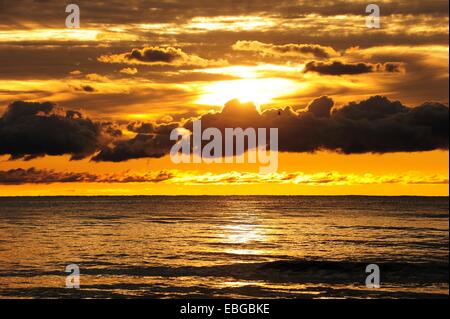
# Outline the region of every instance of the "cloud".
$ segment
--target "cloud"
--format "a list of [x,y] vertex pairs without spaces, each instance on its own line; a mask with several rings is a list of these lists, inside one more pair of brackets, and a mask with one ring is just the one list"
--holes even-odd
[[0,184],[9,185],[17,185],[30,183],[37,184],[63,183],[76,182],[94,182],[97,180],[97,176],[93,174],[85,173],[60,172],[56,172],[52,170],[40,170],[33,168],[26,169],[18,168],[5,171],[0,171]]
[[90,74],[86,74],[85,77],[87,80],[99,82],[110,82],[110,79],[108,77],[100,75],[101,74],[93,73],[88,73]]
[[[448,122],[449,108],[445,104],[429,102],[412,108],[382,96],[375,96],[359,102],[351,102],[339,108],[335,107],[332,98],[324,96],[314,100],[303,110],[295,111],[289,107],[282,109],[269,109],[260,113],[252,103],[241,103],[237,100],[229,101],[220,112],[203,114],[200,118],[203,130],[209,127],[218,128],[224,134],[225,128],[278,128],[279,136],[279,152],[311,152],[326,150],[346,154],[430,151],[440,149],[444,150],[448,149],[449,126]],[[91,156],[93,161],[119,162],[142,158],[160,158],[168,154],[174,142],[170,140],[170,134],[173,129],[183,127],[192,131],[193,118],[182,122],[162,123],[129,123],[126,129],[137,134],[130,138],[122,133],[122,129],[113,123],[94,122],[85,118],[78,111],[65,111],[50,103],[36,103],[19,101],[11,104],[0,120],[0,155],[10,154],[12,158],[21,158],[30,159],[37,156],[70,154],[74,160]]]
[[[224,136],[225,128],[279,128],[279,150],[283,152],[313,152],[321,150],[327,150],[347,154],[428,151],[438,149],[448,149],[448,121],[449,111],[448,106],[438,103],[428,103],[412,108],[407,107],[397,101],[393,101],[381,96],[375,96],[360,102],[351,102],[339,109],[333,108],[334,104],[333,100],[327,97],[321,97],[311,102],[304,111],[295,112],[290,107],[282,110],[272,109],[260,113],[252,103],[241,103],[237,100],[229,101],[221,112],[204,114],[200,118],[203,130],[209,127],[219,128]],[[173,143],[169,137],[171,130],[176,127],[176,123],[161,125],[146,123],[138,125],[133,124],[127,128],[138,133],[135,138],[120,143],[103,151],[94,158],[95,161],[111,161],[115,162],[148,157],[160,157],[167,155]],[[184,124],[178,123],[191,131],[194,118]]]
[[[279,128],[279,150],[286,152],[314,152],[320,150],[328,150],[346,154],[359,153],[377,153],[425,151],[439,149],[448,149],[448,125],[449,110],[448,106],[438,103],[427,103],[412,108],[404,106],[401,102],[393,101],[381,96],[375,96],[360,102],[351,102],[338,109],[331,110],[332,101],[328,98],[323,97],[312,102],[305,111],[294,112],[290,107],[282,110],[270,109],[260,114],[252,103],[242,104],[236,100],[228,103],[220,113],[212,113],[204,115],[200,118],[202,122],[202,128],[217,127],[223,131],[228,127]],[[185,126],[190,129],[192,121]]]
[[257,184],[266,183],[287,184],[324,186],[339,185],[359,185],[382,184],[449,184],[448,177],[443,175],[422,175],[412,172],[401,174],[382,175],[366,174],[344,174],[332,171],[328,172],[320,172],[309,174],[302,172],[285,172],[266,174],[247,172],[238,172],[234,171],[220,174],[209,173],[197,174],[184,173],[186,174],[175,174],[170,181],[172,183],[180,183],[184,185],[195,185],[212,184],[216,185],[223,184]]
[[57,155],[70,154],[72,159],[81,159],[93,154],[105,143],[112,137],[102,124],[83,117],[80,112],[70,110],[66,111],[57,107],[54,103],[46,102],[42,103],[36,102],[17,101],[10,104],[0,120],[0,154],[4,155],[8,154],[14,159],[22,158],[29,159],[39,156],[48,155]]
[[147,158],[159,158],[168,154],[174,142],[170,140],[170,134],[172,130],[178,127],[177,123],[162,124],[150,123],[131,123],[126,127],[129,131],[137,133],[136,137],[126,140],[119,140],[111,147],[105,147],[91,160],[98,162],[102,161],[115,162],[122,162],[130,159]]
[[125,74],[133,75],[139,72],[138,71],[136,68],[132,68],[126,67],[128,68],[123,68],[118,72]]
[[[448,106],[438,103],[427,103],[411,108],[404,106],[400,101],[391,101],[385,97],[375,96],[360,102],[351,102],[341,108],[332,110],[329,117],[318,117],[309,110],[303,113],[294,114],[287,112],[285,116],[279,120],[280,134],[280,150],[293,151],[315,151],[319,149],[331,150],[347,154],[356,153],[375,153],[423,151],[439,149],[448,149],[448,138],[449,126],[448,122],[449,112]],[[282,127],[292,127],[289,133]],[[270,111],[262,115],[272,117]]]
[[154,172],[149,172],[142,174],[132,174],[128,173],[118,174],[96,174],[84,172],[56,172],[53,170],[39,169],[33,168],[26,169],[18,168],[5,171],[0,171],[0,184],[9,185],[18,185],[31,183],[36,184],[67,183],[138,183],[147,182],[155,183],[167,180],[173,177],[173,173],[164,171]]
[[57,172],[53,170],[44,170],[33,168],[26,169],[18,168],[0,172],[0,184],[7,185],[69,183],[159,183],[163,182],[172,184],[195,185],[253,184],[268,183],[306,185],[359,185],[382,184],[449,184],[448,176],[440,175],[422,175],[412,172],[401,174],[382,175],[364,174],[344,174],[332,171],[328,172],[320,172],[309,174],[302,172],[285,172],[266,174],[233,171],[225,173],[212,173],[184,172],[173,170],[150,171],[145,173],[131,172],[104,174],[97,174],[82,172]]
[[320,59],[327,59],[338,55],[336,51],[332,48],[328,46],[323,46],[315,44],[291,44],[277,45],[268,43],[264,43],[257,41],[238,41],[231,47],[237,51],[249,51],[256,52],[262,55],[282,56],[293,57],[312,57]]
[[393,73],[399,73],[404,72],[404,65],[403,63],[395,62],[385,62],[387,63],[377,65],[378,69],[384,72]]
[[138,134],[133,138],[126,140],[117,142],[113,147],[104,147],[97,155],[92,158],[93,161],[97,161],[120,162],[132,159],[145,158],[160,158],[168,154],[173,143],[170,139],[170,134]]
[[330,112],[334,105],[334,103],[332,99],[326,96],[321,97],[314,100],[309,104],[308,103],[307,110],[308,112],[313,114],[317,117],[328,117],[330,116]]
[[74,87],[75,92],[76,91],[80,91],[88,93],[92,93],[97,91],[96,90],[93,86],[89,85],[82,85],[80,86]]
[[171,47],[160,47],[155,46],[151,47],[145,47],[141,49],[134,48],[129,52],[119,54],[103,55],[98,58],[98,61],[105,63],[114,63],[136,65],[165,65],[180,66],[184,65],[193,66],[217,66],[226,64],[226,61],[208,60],[204,59],[196,55],[187,54],[182,49]]
[[328,62],[323,62],[311,61],[306,64],[304,71],[305,73],[310,72],[315,72],[324,75],[352,75],[368,73],[377,72],[399,73],[403,71],[403,64],[396,62],[389,62],[382,64],[381,63],[375,64],[361,62],[359,63],[346,63],[338,61]]

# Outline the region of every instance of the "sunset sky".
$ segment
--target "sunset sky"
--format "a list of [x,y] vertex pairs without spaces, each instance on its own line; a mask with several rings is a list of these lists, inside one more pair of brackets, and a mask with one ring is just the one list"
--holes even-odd
[[[65,28],[67,3],[54,0],[0,0],[0,196],[45,195],[235,194],[338,195],[342,194],[393,195],[448,195],[448,103],[449,91],[448,0],[428,0],[376,1],[381,10],[381,29],[370,29],[365,26],[367,1],[246,0],[74,1],[81,9],[81,26],[78,30]],[[189,128],[194,119],[201,119],[204,127],[275,127],[279,129],[279,163],[277,172],[263,175],[258,172],[259,164],[173,164],[169,157],[171,129],[179,127]]]

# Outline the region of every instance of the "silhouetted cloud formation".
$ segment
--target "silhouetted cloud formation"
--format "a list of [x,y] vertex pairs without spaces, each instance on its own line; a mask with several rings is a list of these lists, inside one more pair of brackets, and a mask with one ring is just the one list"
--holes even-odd
[[310,61],[305,66],[304,72],[314,72],[325,75],[352,75],[375,72],[387,72],[391,73],[402,72],[403,63],[393,62],[389,62],[382,64],[373,64],[361,62],[359,63],[345,63],[338,61],[328,62],[324,62]]
[[121,162],[129,159],[148,158],[159,158],[169,153],[170,149],[175,142],[170,140],[170,132],[179,126],[177,123],[166,124],[144,123],[131,123],[126,127],[129,131],[137,133],[136,137],[126,140],[119,140],[111,147],[104,147],[97,155],[92,158],[93,161],[98,161]]
[[289,44],[277,45],[268,43],[264,43],[257,41],[238,41],[231,47],[235,50],[240,51],[252,51],[257,52],[263,55],[285,56],[289,56],[293,57],[298,56],[310,56],[321,59],[326,59],[337,55],[337,52],[332,48],[328,46],[323,46],[315,44]]
[[80,159],[86,157],[95,153],[111,136],[104,128],[102,124],[83,117],[81,113],[76,111],[64,111],[63,109],[57,108],[55,104],[47,102],[43,103],[33,102],[16,101],[8,106],[7,110],[0,119],[0,155],[8,154],[14,159],[20,158],[29,159],[39,156],[48,155],[57,155],[70,154],[72,159]]
[[208,114],[201,117],[203,128],[212,127],[224,128],[229,127],[275,127],[279,129],[279,150],[287,152],[312,152],[320,150],[329,150],[347,154],[358,153],[375,153],[423,151],[439,149],[448,149],[448,124],[449,110],[448,106],[438,103],[428,103],[412,108],[407,107],[397,101],[391,101],[385,97],[375,96],[360,102],[352,102],[340,108],[331,109],[332,101],[328,98],[324,97],[317,99],[310,104],[305,111],[294,112],[291,108],[286,108],[280,112],[272,108],[260,114],[252,104],[240,105],[238,101],[233,101],[227,104],[221,113]]
[[145,48],[141,50],[137,49],[133,49],[130,54],[126,54],[126,58],[130,60],[137,60],[143,62],[159,62],[170,63],[178,59],[182,59],[184,54],[181,50],[169,47],[170,48],[155,48],[151,47],[149,48]]
[[89,85],[83,85],[79,87],[75,87],[74,90],[77,91],[82,91],[88,93],[92,93],[96,91],[96,90],[93,86]]
[[97,183],[125,183],[148,182],[156,183],[167,180],[173,177],[173,173],[167,171],[149,172],[142,174],[131,174],[127,173],[121,174],[95,174],[84,172],[57,172],[53,170],[42,169],[38,169],[31,167],[33,168],[26,169],[18,168],[5,171],[0,171],[0,184],[9,185],[17,185],[30,183],[37,184],[66,183],[80,182]]
[[169,65],[180,66],[184,65],[197,66],[206,66],[223,65],[227,63],[224,61],[207,60],[195,55],[189,54],[178,48],[170,47],[145,47],[141,49],[134,48],[129,52],[117,54],[103,55],[98,58],[98,61],[106,63],[111,63],[128,64],[132,65],[136,64],[153,65]]
[[[252,103],[241,103],[237,100],[229,101],[221,112],[205,114],[199,117],[203,130],[209,127],[215,127],[224,132],[225,128],[279,128],[279,150],[283,152],[311,152],[326,150],[347,154],[427,151],[439,149],[448,149],[449,125],[449,108],[445,104],[428,102],[413,108],[407,107],[398,101],[391,101],[385,97],[375,96],[361,102],[351,102],[339,108],[335,108],[332,98],[324,96],[312,101],[304,110],[296,111],[288,107],[284,109],[270,109],[260,113]],[[141,158],[159,158],[168,154],[174,142],[170,140],[170,133],[174,128],[181,127],[192,130],[193,118],[184,122],[164,123],[129,123],[126,129],[137,134],[133,137],[128,139],[114,123],[105,123],[95,122],[85,118],[77,111],[65,111],[50,103],[35,103],[18,101],[11,104],[0,119],[0,154],[9,154],[13,158],[23,158],[28,159],[43,155],[57,155],[70,154],[73,160],[93,156],[91,160],[117,162]]]
[[330,98],[326,96],[322,96],[322,97],[316,99],[311,102],[307,107],[307,111],[313,114],[317,117],[329,117],[330,115],[331,109],[333,108],[334,104],[333,100]]
[[100,153],[93,157],[92,160],[97,161],[120,162],[132,159],[145,158],[160,158],[169,153],[170,149],[174,142],[170,140],[170,133],[168,134],[138,134],[133,138],[128,140],[120,141],[112,147],[107,147],[101,150]]

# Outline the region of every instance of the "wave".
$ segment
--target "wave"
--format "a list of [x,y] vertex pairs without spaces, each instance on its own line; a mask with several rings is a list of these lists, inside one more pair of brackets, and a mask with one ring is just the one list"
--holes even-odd
[[[341,284],[353,284],[364,283],[367,275],[365,269],[369,262],[309,260],[280,260],[268,262],[238,263],[223,265],[199,266],[182,266],[178,267],[164,266],[129,266],[125,267],[112,264],[104,265],[100,267],[96,266],[79,264],[82,275],[104,276],[163,277],[226,277],[238,280],[258,280],[281,283],[308,283]],[[414,263],[400,262],[385,262],[379,263],[373,262],[379,266],[382,282],[393,284],[424,284],[441,283],[448,284],[449,264],[442,262]],[[23,271],[5,272],[0,272],[0,277],[25,277],[55,275],[62,275],[66,277],[66,273],[57,271],[41,271],[28,269]]]

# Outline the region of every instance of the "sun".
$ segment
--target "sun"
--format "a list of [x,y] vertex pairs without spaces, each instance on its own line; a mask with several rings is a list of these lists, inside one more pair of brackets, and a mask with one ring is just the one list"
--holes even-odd
[[275,78],[263,78],[261,79],[248,79],[224,81],[215,82],[204,86],[201,90],[201,94],[199,98],[196,102],[199,104],[208,105],[223,105],[227,102],[233,99],[238,99],[242,102],[252,102],[259,106],[270,103],[275,98],[291,94],[299,87],[292,81],[287,79]]

